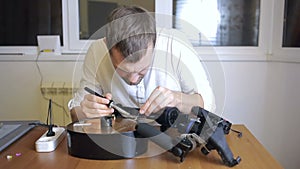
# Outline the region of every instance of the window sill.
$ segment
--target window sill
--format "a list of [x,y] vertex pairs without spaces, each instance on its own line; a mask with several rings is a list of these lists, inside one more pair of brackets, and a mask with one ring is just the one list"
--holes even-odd
[[300,56],[298,55],[282,54],[273,54],[275,55],[271,55],[268,59],[268,60],[273,61],[280,62],[295,63],[300,63]]
[[[288,53],[281,53],[273,54],[255,53],[257,54],[244,52],[244,54],[231,53],[223,53],[219,54],[213,53],[206,53],[200,52],[199,56],[203,62],[259,62],[270,61],[283,62],[300,63],[300,59],[299,55],[295,54],[292,55]],[[46,54],[45,54],[38,56],[35,54],[0,54],[0,62],[36,62],[34,61],[43,62],[77,62],[77,61],[81,62],[84,60],[85,54],[86,53],[64,53],[60,55]]]
[[69,62],[83,61],[85,56],[85,54],[73,54],[75,53],[67,54],[64,53],[60,55],[48,54],[37,55],[35,54],[0,54],[0,61],[3,62],[28,62],[37,61],[45,62],[64,61],[71,61]]
[[266,61],[267,59],[267,55],[265,51],[261,48],[255,47],[195,47],[195,49],[202,61]]

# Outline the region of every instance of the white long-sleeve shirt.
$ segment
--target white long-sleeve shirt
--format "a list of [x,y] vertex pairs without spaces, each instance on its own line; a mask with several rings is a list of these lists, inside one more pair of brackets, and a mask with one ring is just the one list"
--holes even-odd
[[201,62],[196,52],[188,41],[180,34],[174,30],[167,30],[163,29],[157,32],[157,37],[153,55],[152,65],[141,82],[137,85],[129,85],[116,73],[111,61],[109,53],[104,39],[99,39],[92,43],[87,52],[83,66],[83,76],[80,82],[80,89],[76,92],[72,102],[71,107],[79,106],[85,94],[87,93],[83,88],[87,86],[102,94],[111,93],[113,97],[114,102],[129,107],[140,107],[148,98],[156,87],[161,86],[174,91],[180,91],[187,94],[199,93],[202,97],[204,102],[204,109],[213,112],[215,111],[215,99],[207,75]]

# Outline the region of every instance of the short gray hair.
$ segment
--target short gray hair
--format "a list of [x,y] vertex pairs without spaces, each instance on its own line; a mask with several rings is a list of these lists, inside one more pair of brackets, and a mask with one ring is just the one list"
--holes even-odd
[[133,62],[137,62],[145,53],[149,45],[155,46],[156,38],[156,29],[155,18],[146,10],[140,7],[134,6],[121,6],[112,11],[108,18],[108,22],[106,32],[107,46],[111,53],[111,47],[116,47],[128,61]]

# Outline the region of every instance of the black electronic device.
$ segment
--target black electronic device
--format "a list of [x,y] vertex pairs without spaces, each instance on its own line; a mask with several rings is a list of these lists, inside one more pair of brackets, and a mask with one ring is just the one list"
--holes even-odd
[[[195,149],[198,145],[202,145],[201,152],[206,155],[212,150],[216,150],[222,159],[223,163],[231,168],[241,162],[241,157],[234,158],[232,153],[227,143],[224,135],[229,133],[231,129],[231,123],[220,117],[199,107],[193,107],[191,114],[184,114],[180,112],[177,108],[173,107],[170,108],[166,108],[156,121],[161,124],[161,130],[159,131],[154,127],[148,124],[144,123],[138,123],[136,126],[136,131],[144,137],[148,138],[156,144],[172,153],[176,156],[180,157],[180,161],[182,162],[187,154],[191,151]],[[166,131],[170,129],[174,129],[179,133],[176,137],[168,135]]]
[[87,159],[110,160],[124,159],[129,158],[133,158],[138,156],[144,153],[148,150],[148,139],[144,139],[140,134],[135,131],[136,121],[129,119],[119,117],[117,118],[111,118],[106,120],[102,117],[100,118],[96,118],[86,119],[79,121],[71,123],[67,126],[67,131],[68,151],[70,155],[78,157]]

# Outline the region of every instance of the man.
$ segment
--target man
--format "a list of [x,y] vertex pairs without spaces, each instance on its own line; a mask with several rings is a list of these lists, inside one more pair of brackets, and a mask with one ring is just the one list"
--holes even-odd
[[[129,6],[116,8],[109,17],[109,21],[106,27],[105,38],[97,40],[91,44],[87,53],[83,66],[83,76],[80,83],[80,88],[75,94],[69,105],[71,111],[72,121],[83,119],[110,115],[114,112],[113,108],[108,107],[109,100],[113,99],[115,103],[128,107],[140,108],[140,114],[150,115],[166,107],[176,107],[182,112],[189,113],[193,106],[198,106],[203,107],[209,111],[213,111],[215,106],[213,93],[202,65],[196,53],[191,46],[177,31],[161,29],[157,30],[154,17],[150,15],[147,11],[139,7],[130,7]],[[104,98],[98,97],[84,91],[83,87],[89,87],[106,97]]]

